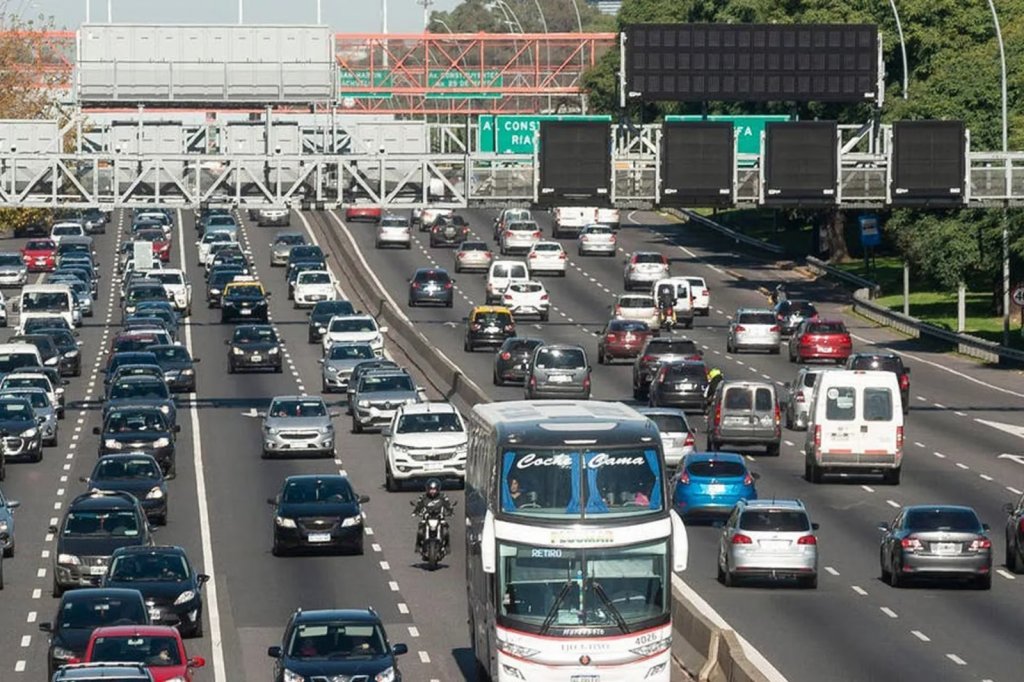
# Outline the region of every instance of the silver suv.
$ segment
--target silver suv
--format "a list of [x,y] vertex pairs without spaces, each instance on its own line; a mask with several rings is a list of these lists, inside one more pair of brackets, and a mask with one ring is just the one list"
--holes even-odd
[[727,586],[734,586],[741,577],[753,577],[770,579],[795,578],[802,587],[813,589],[817,587],[818,565],[817,539],[814,533],[820,526],[811,522],[804,504],[799,500],[742,500],[737,503],[724,526],[719,541],[718,562],[718,580]]
[[764,381],[727,381],[722,382],[717,389],[708,412],[708,450],[717,451],[723,444],[740,445],[765,445],[769,456],[779,456],[781,436],[781,412],[774,383]]
[[589,399],[591,394],[591,368],[585,351],[582,346],[567,344],[551,344],[538,346],[533,354],[525,381],[525,399],[530,400],[540,398],[558,398],[569,397],[581,399]]
[[731,319],[727,335],[727,352],[736,353],[742,350],[767,350],[774,355],[780,353],[781,333],[781,328],[774,312],[768,309],[748,309],[742,308],[737,310],[735,316]]
[[785,427],[792,430],[806,430],[807,428],[811,397],[818,375],[826,371],[834,371],[833,368],[821,367],[801,367],[793,382],[788,382],[783,386],[786,390],[785,401]]
[[352,398],[352,433],[361,433],[368,428],[381,428],[390,424],[399,406],[423,402],[423,393],[416,385],[412,377],[403,369],[372,371],[360,377]]
[[263,448],[262,455],[264,459],[281,455],[314,453],[330,457],[334,457],[335,431],[331,419],[335,414],[329,412],[327,406],[320,396],[278,396],[273,399],[267,412],[260,415],[263,419]]

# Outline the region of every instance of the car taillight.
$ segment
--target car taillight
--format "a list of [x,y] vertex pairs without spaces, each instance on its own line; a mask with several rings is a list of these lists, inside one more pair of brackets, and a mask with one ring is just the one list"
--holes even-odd
[[654,361],[655,360],[655,356],[649,355],[644,355],[641,359],[642,364],[643,363],[649,363]]
[[991,549],[991,541],[986,538],[980,538],[973,541],[970,546],[971,551],[977,551],[983,549]]
[[744,486],[748,486],[753,485],[753,480],[752,476],[749,471],[748,473],[747,471],[744,478],[743,483]]
[[563,251],[559,253],[559,257],[561,260],[565,260],[567,258],[567,254]]
[[905,374],[901,374],[899,378],[900,386],[901,390],[905,390],[905,389],[909,388],[909,376]]
[[848,333],[841,336],[841,344],[845,346],[852,346],[852,341],[851,337]]
[[714,421],[716,430],[721,421],[721,403],[717,403],[714,416]]
[[622,310],[621,306],[616,306],[614,309],[614,315],[617,315],[615,316],[621,315],[622,311]]
[[447,291],[447,289],[451,289],[453,286],[451,282],[446,282],[444,287]]
[[542,235],[543,234],[539,231],[536,231],[532,234],[533,238],[540,239]]
[[538,255],[536,252],[532,252],[528,255],[530,259],[534,259],[538,257]]
[[501,353],[500,358],[505,361],[509,360],[511,358],[511,354],[507,351]]
[[418,282],[413,282],[412,284],[412,288],[415,289],[419,289],[420,287],[420,283]]
[[507,238],[511,237],[513,233],[509,230],[507,230],[504,232],[504,236]]
[[657,378],[658,381],[664,381],[667,375],[668,369],[667,367],[663,367],[658,373]]
[[702,296],[708,296],[709,294],[709,290],[707,289],[703,289],[702,292]]
[[606,335],[606,341],[612,342],[616,340],[618,336],[614,333],[610,333]]
[[903,448],[904,440],[904,426],[898,426],[896,436],[896,444],[897,450],[901,450]]
[[814,448],[820,448],[821,444],[821,426],[816,424],[814,432]]
[[545,301],[549,300],[549,295],[545,294],[543,294],[542,296],[541,294],[540,300]]
[[696,443],[694,434],[692,432],[688,432],[684,442],[684,446],[695,447]]
[[799,390],[795,395],[795,401],[799,403],[803,403],[805,400],[804,390]]
[[504,326],[505,331],[510,332],[514,331],[515,328],[513,324],[508,324]]
[[1018,522],[1018,530],[1019,532],[1024,533],[1024,517],[1021,517]]
[[511,301],[513,300],[513,296],[510,294],[506,294],[503,296],[503,300],[506,301]]
[[740,325],[736,325],[734,329],[734,331],[738,332],[742,332],[746,331],[744,326]]
[[774,413],[774,420],[777,427],[781,422],[781,409],[780,405],[776,402]]
[[461,252],[457,254],[457,258],[459,259],[463,259],[465,258],[467,254],[465,252]]
[[815,535],[811,534],[812,535],[801,536],[797,541],[797,545],[816,545],[817,543]]
[[680,475],[679,482],[683,484],[690,484],[690,478],[687,471],[683,470]]
[[752,539],[748,536],[744,535],[740,533],[734,533],[731,539],[731,544],[752,544]]
[[909,536],[902,539],[901,542],[901,546],[903,549],[914,550],[923,549],[923,545],[919,539],[913,536]]
[[610,236],[610,240],[612,243],[616,243],[617,239],[616,234],[615,236],[614,234]]
[[809,334],[805,334],[800,337],[800,339],[799,343],[802,345],[809,345],[811,342],[811,337]]
[[589,389],[591,384],[591,380],[589,376],[585,378],[584,377],[583,386],[585,389]]
[[780,332],[781,330],[780,326],[778,325],[773,325],[769,330],[769,332],[774,333]]
[[473,323],[471,327],[472,331],[478,331],[481,329],[481,325],[478,323]]

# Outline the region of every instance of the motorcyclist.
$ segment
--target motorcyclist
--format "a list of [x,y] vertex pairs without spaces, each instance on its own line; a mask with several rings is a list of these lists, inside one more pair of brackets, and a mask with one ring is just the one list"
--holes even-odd
[[[425,492],[415,502],[412,515],[420,517],[417,533],[415,552],[420,553],[423,541],[426,535],[426,521],[424,517],[430,512],[440,512],[442,519],[452,516],[454,512],[454,506],[451,500],[441,492],[441,483],[439,479],[433,478],[428,480]],[[447,550],[449,539],[448,524],[444,524],[443,546]]]
[[676,292],[674,286],[669,283],[663,283],[657,287],[657,300],[659,315],[663,324],[666,320],[671,319],[674,323],[675,317]]
[[787,295],[784,283],[779,282],[771,294],[771,303],[774,305],[787,300]]
[[705,394],[706,401],[710,402],[714,395],[720,383],[724,380],[724,376],[719,368],[715,367],[709,371],[707,377],[708,381]]

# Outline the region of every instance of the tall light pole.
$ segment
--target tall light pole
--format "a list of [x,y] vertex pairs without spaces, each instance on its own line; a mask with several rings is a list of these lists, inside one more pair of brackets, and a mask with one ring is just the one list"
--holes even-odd
[[238,23],[241,25],[244,21],[244,0],[238,0]]
[[322,25],[322,0],[316,0],[316,21],[317,25]]
[[112,24],[112,0],[107,0],[107,22]]
[[572,5],[574,9],[576,18],[577,18],[578,29],[581,34],[583,33],[582,21],[577,0],[571,0]]
[[895,1],[896,0],[889,0],[890,6],[894,15],[900,43],[902,60],[903,74],[903,98],[905,101],[908,97],[908,64],[906,47],[902,25]]
[[87,24],[91,23],[91,0],[85,0],[85,23]]
[[1004,42],[1002,37],[1000,21],[993,0],[987,0],[993,18],[1000,57],[1001,81],[1001,136],[1004,170],[1005,194],[1002,217],[1002,251],[1003,261],[1002,266],[1003,292],[1003,345],[1009,345],[1010,339],[1010,266],[1009,243],[1008,204],[1010,188],[1010,174],[1008,156],[1008,118],[1007,95],[1007,71]]

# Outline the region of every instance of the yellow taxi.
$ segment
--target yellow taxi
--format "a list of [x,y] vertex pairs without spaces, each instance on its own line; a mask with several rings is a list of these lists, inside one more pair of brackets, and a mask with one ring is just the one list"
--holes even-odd
[[482,305],[474,307],[466,321],[467,325],[464,343],[464,350],[471,353],[481,346],[491,348],[500,347],[507,338],[516,336],[516,327],[511,311],[503,306]]

